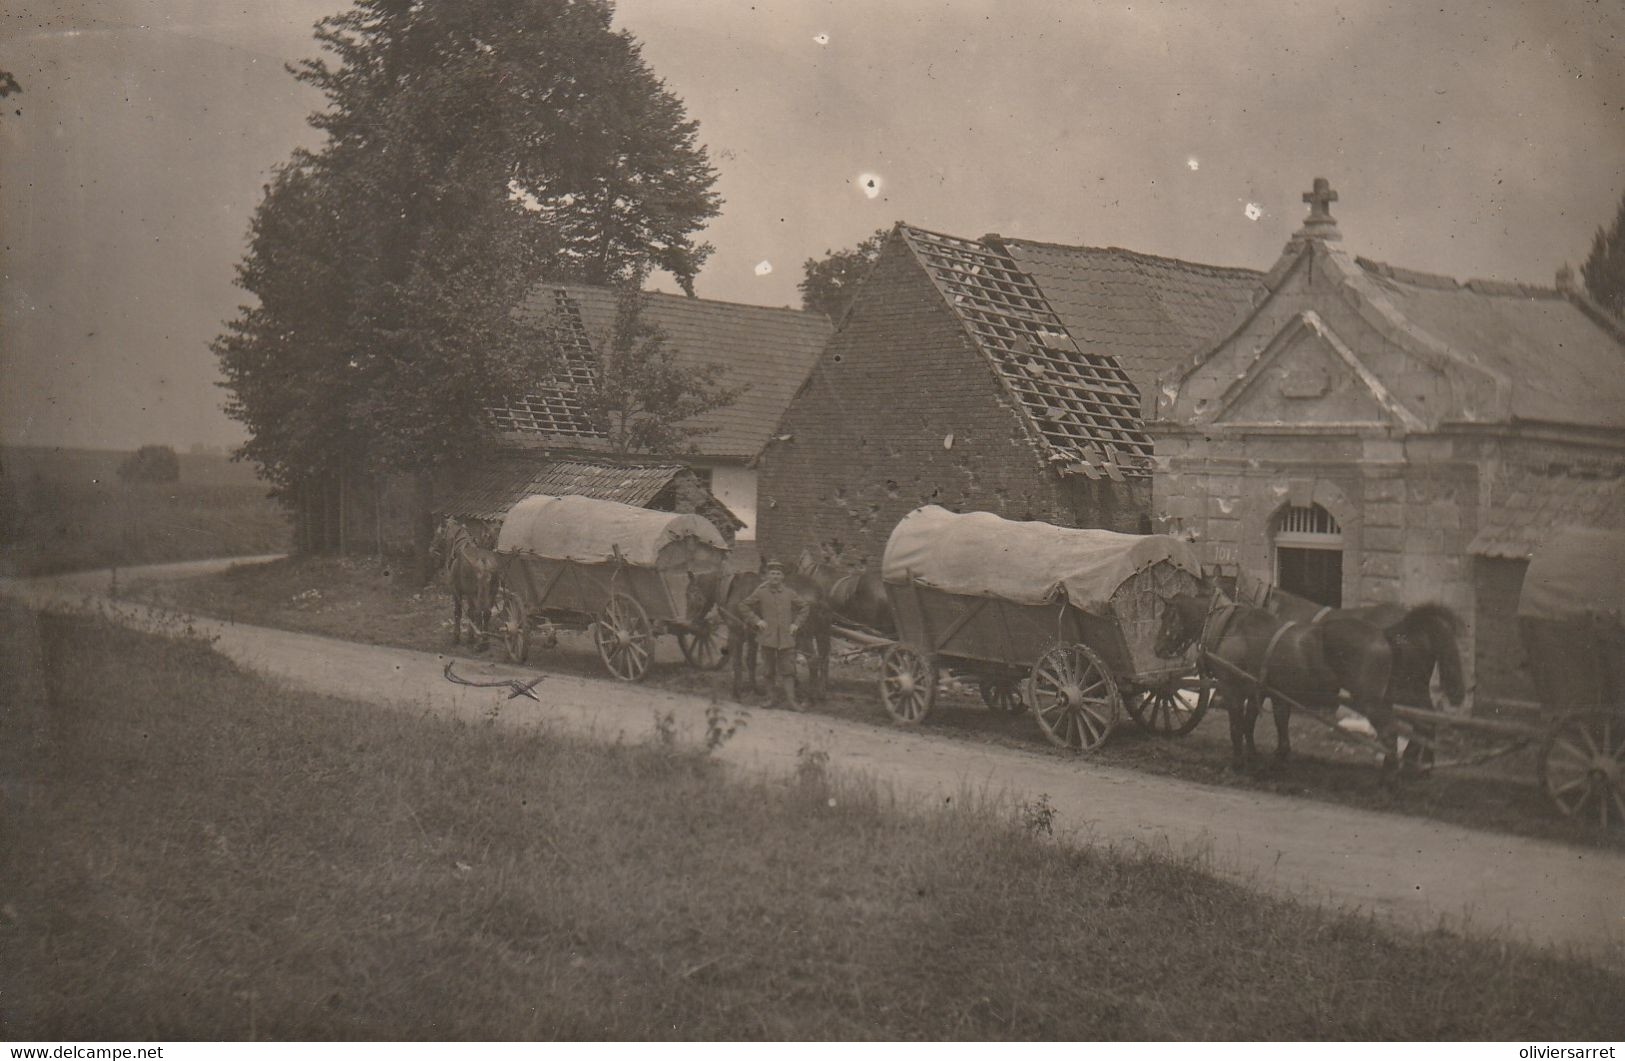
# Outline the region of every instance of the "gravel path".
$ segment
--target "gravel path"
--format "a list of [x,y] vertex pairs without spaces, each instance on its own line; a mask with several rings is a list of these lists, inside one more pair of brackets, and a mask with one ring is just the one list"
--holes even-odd
[[[939,801],[975,792],[1020,801],[1048,794],[1058,835],[1200,855],[1215,873],[1267,891],[1367,911],[1411,929],[1439,927],[1573,948],[1594,960],[1625,969],[1625,856],[1263,793],[1251,793],[893,728],[824,717],[757,709],[719,755],[744,770],[789,773],[803,747],[823,751],[836,771],[870,775],[904,800]],[[655,717],[671,714],[681,740],[702,741],[709,698],[554,673],[535,688],[542,702],[507,698],[507,691],[456,687],[441,676],[447,657],[245,625],[203,621],[196,626],[218,636],[217,649],[246,667],[311,691],[470,719],[496,714],[501,724],[544,724],[571,733],[636,740],[652,735]],[[71,608],[106,601],[110,573],[101,571],[26,581],[0,580],[0,591],[44,608]],[[206,561],[120,571],[119,580],[190,577],[220,570],[232,561]],[[458,660],[458,673],[471,679],[534,678],[535,669]],[[147,609],[118,604],[133,622],[155,621]]]

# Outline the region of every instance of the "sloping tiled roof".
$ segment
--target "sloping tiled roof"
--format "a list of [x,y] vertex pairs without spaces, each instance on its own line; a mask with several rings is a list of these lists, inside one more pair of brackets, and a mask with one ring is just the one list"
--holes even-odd
[[1389,299],[1407,323],[1510,381],[1511,418],[1625,429],[1625,343],[1575,301],[1555,289],[1474,280],[1459,282],[1451,278],[1413,272],[1361,258],[1356,260]]
[[625,465],[569,459],[549,459],[538,454],[519,451],[501,451],[463,471],[459,482],[443,495],[437,507],[446,514],[466,519],[499,520],[519,499],[538,494],[559,496],[576,495],[645,507],[655,500],[684,469],[679,464]]
[[1491,502],[1484,511],[1479,531],[1468,548],[1473,555],[1527,560],[1557,526],[1583,526],[1625,530],[1625,460],[1584,466],[1519,465],[1506,467],[1493,486]]
[[[695,425],[713,430],[694,439],[700,453],[715,457],[751,458],[760,451],[831,333],[831,324],[820,314],[785,308],[761,307],[650,292],[645,318],[659,326],[680,362],[692,366],[721,365],[723,386],[748,388],[732,405],[704,414]],[[580,405],[572,399],[575,388],[591,380],[592,344],[606,340],[614,324],[617,294],[613,289],[580,285],[547,285],[534,290],[520,310],[522,315],[557,321],[562,346],[572,354],[570,380],[548,386],[494,414],[499,428],[542,439],[581,440],[603,437],[579,412]],[[543,408],[549,416],[530,416],[527,409]],[[587,377],[580,378],[579,365],[586,364]]]
[[1017,399],[1058,471],[1090,475],[1150,474],[1152,442],[1144,430],[1138,389],[1108,349],[1081,350],[1033,280],[1000,247],[899,225],[899,231],[965,329]]
[[1263,293],[1264,273],[1251,269],[1205,265],[1113,248],[1080,247],[990,236],[983,239],[1001,245],[1020,268],[1031,276],[1082,352],[1112,354],[1143,394],[1150,394],[1157,380],[1173,378],[1193,356],[1232,332]]

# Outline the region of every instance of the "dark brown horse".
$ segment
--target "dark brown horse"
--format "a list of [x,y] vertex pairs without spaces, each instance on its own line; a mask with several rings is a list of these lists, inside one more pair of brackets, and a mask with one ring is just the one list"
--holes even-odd
[[1364,621],[1384,631],[1394,651],[1395,657],[1389,692],[1391,702],[1426,708],[1432,706],[1431,682],[1436,669],[1443,692],[1451,706],[1462,705],[1466,691],[1458,643],[1462,626],[1455,613],[1443,605],[1432,603],[1409,608],[1399,604],[1385,603],[1349,609],[1332,609],[1278,588],[1271,588],[1262,605],[1281,617],[1302,622],[1334,621],[1345,618]]
[[[725,578],[719,594],[721,599],[718,609],[729,629],[728,650],[732,657],[732,696],[737,701],[742,698],[744,673],[748,670],[750,691],[754,694],[758,689],[756,676],[758,655],[757,628],[743,615],[742,604],[762,582],[761,571],[733,573]],[[809,678],[806,696],[809,702],[821,702],[827,693],[832,617],[825,594],[816,582],[803,574],[786,574],[784,584],[803,598],[808,604],[808,611],[798,635],[799,646],[809,657]]]
[[1166,659],[1179,656],[1194,642],[1200,642],[1229,713],[1234,767],[1245,768],[1256,755],[1253,732],[1264,697],[1271,699],[1277,734],[1276,759],[1283,762],[1291,755],[1288,727],[1292,705],[1331,710],[1338,706],[1340,689],[1349,692],[1353,707],[1371,721],[1385,750],[1385,769],[1398,765],[1397,733],[1388,692],[1395,655],[1387,637],[1369,622],[1353,619],[1304,623],[1286,619],[1261,608],[1228,603],[1221,598],[1181,595],[1168,602],[1155,644],[1155,652]]
[[456,519],[448,517],[437,528],[431,547],[431,554],[439,559],[446,571],[454,605],[453,644],[460,643],[465,598],[468,602],[468,615],[479,634],[478,647],[483,650],[487,646],[490,618],[499,587],[499,559],[494,551],[481,547],[470,532]]
[[896,627],[891,604],[879,572],[872,569],[853,571],[825,561],[815,560],[810,553],[803,552],[798,563],[798,572],[818,585],[824,593],[834,617],[889,638],[896,638]]

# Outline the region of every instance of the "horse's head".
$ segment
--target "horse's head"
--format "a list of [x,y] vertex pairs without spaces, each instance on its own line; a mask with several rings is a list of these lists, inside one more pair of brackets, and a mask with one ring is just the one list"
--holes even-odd
[[448,517],[435,525],[430,545],[430,556],[442,562],[450,541],[449,529],[452,522],[452,518]]
[[1160,658],[1172,659],[1181,656],[1199,636],[1208,605],[1208,600],[1188,595],[1179,595],[1166,602],[1153,646],[1154,653]]

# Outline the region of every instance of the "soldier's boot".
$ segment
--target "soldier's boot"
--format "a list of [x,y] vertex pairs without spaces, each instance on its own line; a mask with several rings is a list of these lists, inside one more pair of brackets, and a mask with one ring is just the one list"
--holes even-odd
[[769,697],[768,707],[777,709],[783,706],[783,696],[782,685],[779,679],[777,663],[769,657],[767,665],[767,672],[765,680]]
[[791,675],[783,679],[783,695],[789,709],[795,711],[804,711],[804,706],[797,698],[795,677]]

